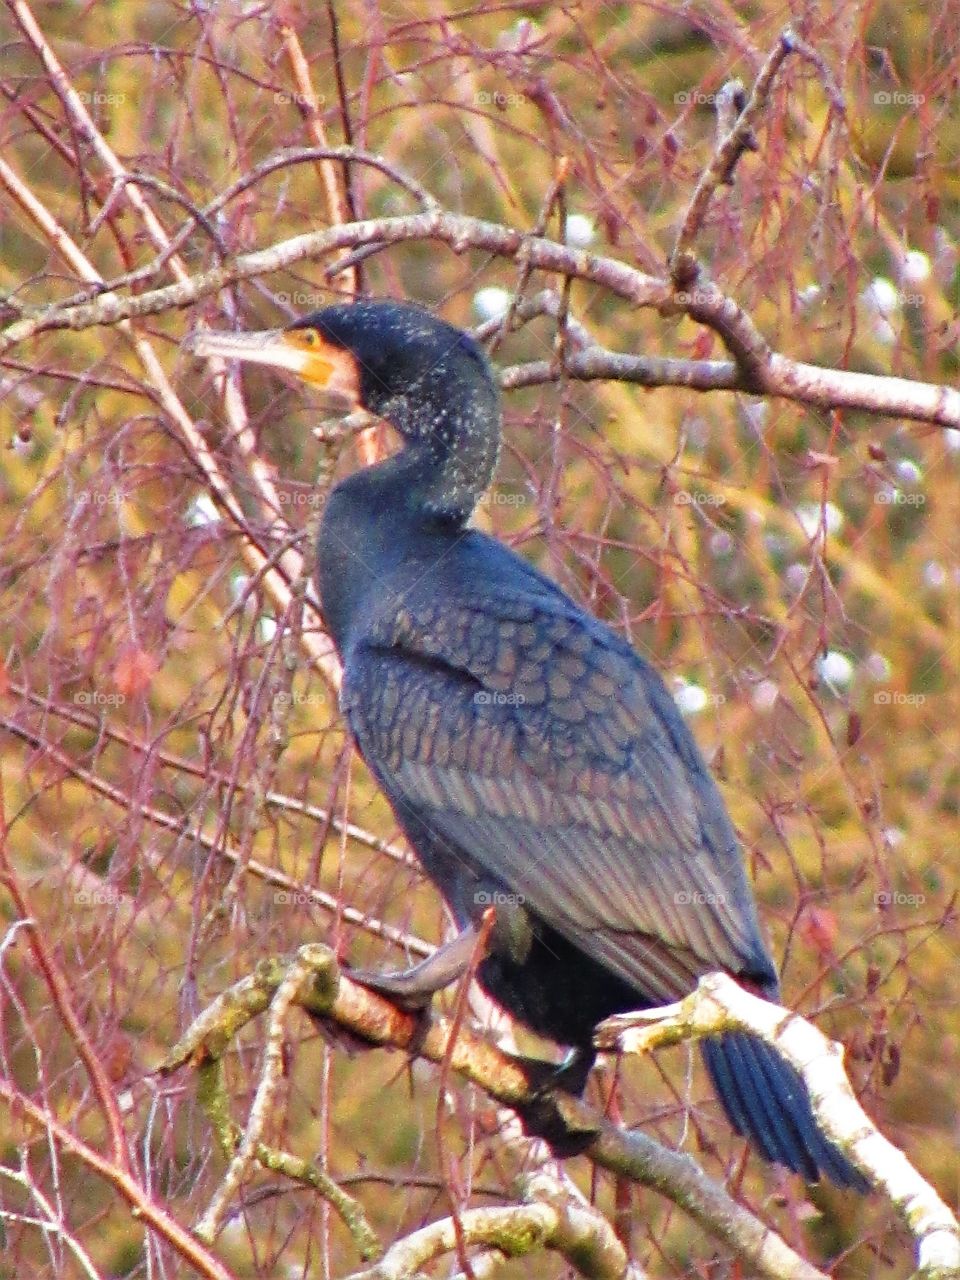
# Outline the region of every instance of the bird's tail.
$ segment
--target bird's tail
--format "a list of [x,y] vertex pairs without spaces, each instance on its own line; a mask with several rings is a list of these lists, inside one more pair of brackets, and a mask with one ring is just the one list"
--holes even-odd
[[748,1033],[734,1032],[702,1041],[703,1056],[717,1094],[734,1129],[749,1140],[767,1160],[783,1165],[812,1182],[824,1175],[839,1186],[866,1192],[870,1185],[839,1150],[824,1137],[816,1124],[807,1088],[799,1074],[775,1050]]

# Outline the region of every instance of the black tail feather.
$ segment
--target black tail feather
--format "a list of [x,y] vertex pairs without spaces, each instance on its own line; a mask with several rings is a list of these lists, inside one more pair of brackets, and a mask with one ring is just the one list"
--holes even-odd
[[815,1121],[808,1092],[799,1074],[773,1049],[754,1036],[737,1032],[704,1041],[701,1049],[716,1092],[734,1129],[752,1142],[767,1160],[781,1164],[812,1182],[824,1175],[837,1185],[867,1192],[870,1185],[837,1148],[822,1135]]

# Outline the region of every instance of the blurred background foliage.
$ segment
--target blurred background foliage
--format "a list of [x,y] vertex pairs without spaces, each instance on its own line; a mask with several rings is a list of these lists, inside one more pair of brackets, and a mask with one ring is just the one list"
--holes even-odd
[[[739,831],[789,1002],[847,1044],[849,1070],[869,1112],[952,1204],[958,1197],[957,839],[960,768],[958,664],[960,432],[725,394],[568,383],[507,394],[505,448],[496,487],[477,517],[655,659],[708,753]],[[125,1120],[153,1191],[183,1223],[201,1211],[224,1170],[187,1072],[162,1085],[147,1076],[196,1010],[265,955],[319,937],[353,961],[396,966],[399,948],[342,917],[340,903],[432,943],[448,928],[442,908],[401,847],[389,811],[347,745],[333,693],[296,656],[238,555],[238,532],[217,513],[118,328],[42,334],[0,364],[0,654],[5,668],[0,753],[13,859],[126,1109]],[[337,80],[331,5],[127,3],[48,3],[37,10],[45,33],[119,159],[200,207],[274,151],[312,142],[280,29],[289,22],[302,42],[328,137],[380,152],[456,211],[526,229],[535,223],[560,155],[570,157],[567,238],[659,274],[715,135],[712,95],[734,74],[750,84],[786,17],[774,3],[696,5],[336,3]],[[956,377],[960,17],[957,4],[840,3],[807,3],[795,15],[845,96],[846,127],[829,128],[829,98],[814,67],[789,61],[733,188],[721,188],[697,247],[712,276],[748,310],[773,346],[803,361],[952,384]],[[501,1117],[474,1091],[453,1083],[438,1105],[436,1070],[328,1042],[297,1018],[273,1141],[320,1160],[360,1198],[386,1241],[450,1209],[508,1194],[520,1155],[497,1137]],[[847,1278],[905,1271],[910,1252],[887,1207],[801,1186],[744,1156],[685,1051],[619,1067],[622,1117],[692,1154],[818,1263]],[[36,57],[8,13],[2,15],[2,153],[107,279],[154,258],[138,220],[74,132]],[[242,499],[247,484],[210,377],[177,346],[201,316],[215,326],[269,327],[335,298],[321,261],[241,285],[187,313],[171,311],[142,323]],[[258,1174],[218,1245],[238,1275],[338,1275],[358,1264],[346,1231],[314,1195]],[[77,1055],[18,945],[3,951],[0,1068],[93,1143],[104,1138]],[[466,327],[497,314],[518,280],[516,263],[426,243],[397,247],[363,264],[368,293],[419,300]],[[317,410],[300,388],[253,369],[242,384],[262,454],[277,470],[286,521],[303,528],[316,511]],[[726,1275],[725,1250],[652,1192],[625,1191],[572,1162],[578,1182],[630,1226],[635,1255],[656,1275]],[[230,201],[214,224],[229,255],[329,223],[318,165],[283,168]],[[619,351],[722,358],[712,334],[574,283],[571,310],[602,344]],[[63,1211],[105,1276],[148,1273],[141,1231],[106,1190],[68,1160],[56,1171]],[[33,306],[71,297],[81,283],[10,203],[0,211],[0,289]],[[75,1275],[77,1263],[29,1226],[6,1223],[0,1275]],[[358,218],[412,211],[409,199],[383,174],[354,168],[349,193]],[[258,1074],[263,1027],[253,1024],[228,1062],[236,1116],[242,1119]],[[498,364],[541,359],[553,349],[553,323],[543,318],[504,339]],[[305,887],[298,893],[240,872],[221,853],[227,846]],[[218,260],[209,236],[195,227],[183,252],[192,271]],[[182,225],[184,208],[148,186],[143,189],[170,232]],[[3,1122],[0,1161],[13,1166],[23,1136]],[[503,1274],[560,1275],[556,1261],[538,1257]],[[38,1182],[55,1176],[42,1142],[30,1154]],[[250,519],[269,546],[281,540],[250,503]],[[0,1181],[0,1204],[26,1211],[17,1189]],[[453,1168],[438,1163],[438,1124]],[[15,916],[0,894],[0,924]]]

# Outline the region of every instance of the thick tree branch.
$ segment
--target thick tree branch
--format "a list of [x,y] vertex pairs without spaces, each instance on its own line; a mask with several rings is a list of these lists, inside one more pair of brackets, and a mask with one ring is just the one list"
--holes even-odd
[[252,976],[236,984],[203,1011],[158,1068],[165,1075],[190,1062],[198,1065],[223,1055],[242,1026],[265,1011],[293,964],[308,964],[316,974],[311,987],[301,987],[295,1002],[312,1014],[330,1020],[371,1044],[399,1049],[438,1064],[448,1061],[452,1070],[484,1090],[492,1099],[517,1111],[530,1131],[547,1136],[557,1145],[578,1150],[597,1165],[659,1192],[681,1207],[716,1238],[725,1242],[755,1273],[773,1280],[825,1280],[823,1273],[809,1264],[758,1218],[735,1202],[721,1187],[703,1173],[690,1157],[668,1150],[639,1131],[625,1132],[580,1099],[544,1090],[521,1063],[501,1052],[469,1027],[462,1027],[455,1036],[452,1021],[435,1013],[426,1021],[403,1011],[339,971],[333,952],[315,943],[300,949],[296,957],[272,957],[261,962]]
[[[630,1266],[625,1250],[608,1222],[594,1208],[555,1179],[541,1173],[526,1179],[522,1186],[523,1203],[496,1208],[468,1209],[460,1215],[459,1225],[463,1242],[468,1246],[482,1246],[496,1250],[504,1260],[546,1249],[558,1252],[589,1280],[643,1280],[639,1269]],[[353,1274],[348,1280],[406,1280],[418,1274],[421,1267],[458,1247],[454,1219],[444,1218],[414,1232],[393,1244],[375,1267]]]
[[[951,427],[960,426],[960,393],[948,386],[806,364],[770,352],[768,365],[757,367],[751,378],[736,361],[701,360],[625,354],[594,346],[569,353],[564,370],[569,378],[584,381],[621,381],[646,387],[677,386],[705,392],[722,390],[771,395],[825,410],[844,409],[919,420]],[[507,390],[555,382],[557,369],[549,360],[505,367],[501,372],[501,383]]]
[[78,306],[51,306],[40,313],[14,322],[0,337],[0,353],[39,332],[55,329],[79,330],[193,305],[230,285],[289,267],[307,259],[318,260],[340,250],[381,241],[392,245],[415,241],[436,240],[449,245],[458,254],[473,248],[520,261],[529,261],[533,268],[594,282],[638,306],[666,305],[673,293],[669,282],[645,274],[621,262],[527,234],[516,229],[470,217],[435,210],[425,213],[366,220],[298,235],[265,249],[245,254],[185,281],[133,296],[108,295]]
[[378,1257],[383,1249],[359,1202],[342,1190],[333,1179],[312,1162],[271,1147],[261,1140],[270,1115],[273,1096],[283,1072],[283,1042],[286,1016],[303,983],[313,977],[309,952],[304,953],[291,965],[277,989],[269,1007],[269,1022],[263,1069],[245,1128],[241,1128],[232,1118],[229,1099],[223,1078],[222,1059],[214,1056],[199,1065],[198,1097],[214,1128],[218,1143],[230,1164],[212,1200],[193,1229],[202,1242],[212,1244],[225,1222],[240,1184],[254,1162],[314,1189],[335,1207],[350,1232],[362,1258],[368,1260]]
[[[74,307],[53,306],[38,315],[16,320],[0,337],[0,352],[41,332],[53,329],[81,329],[188,306],[234,283],[283,269],[306,259],[319,259],[345,248],[379,242],[391,244],[437,239],[460,253],[472,248],[531,264],[536,269],[594,283],[638,307],[655,307],[667,313],[684,313],[717,332],[736,356],[736,363],[657,361],[615,353],[571,352],[564,367],[567,377],[611,377],[651,385],[686,385],[699,390],[745,390],[824,408],[841,407],[960,428],[960,393],[952,387],[805,364],[771,351],[744,311],[712,283],[699,283],[678,294],[667,280],[646,275],[621,262],[481,220],[444,212],[433,212],[369,220],[300,235],[217,266],[189,280],[133,296],[110,294]],[[532,365],[527,382],[547,381],[540,363]]]
[[598,1028],[597,1045],[641,1054],[663,1046],[733,1030],[751,1032],[778,1050],[802,1075],[809,1089],[815,1114],[823,1130],[877,1189],[883,1189],[918,1243],[918,1274],[933,1280],[946,1280],[960,1276],[960,1225],[947,1206],[898,1149],[882,1136],[858,1104],[844,1070],[842,1045],[829,1041],[818,1029],[795,1013],[744,991],[732,978],[719,972],[702,977],[696,991],[677,1004],[662,1009],[621,1015],[610,1019]]

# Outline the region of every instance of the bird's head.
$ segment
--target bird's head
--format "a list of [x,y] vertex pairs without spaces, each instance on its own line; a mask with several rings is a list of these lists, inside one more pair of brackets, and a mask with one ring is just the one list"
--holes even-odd
[[499,427],[499,392],[485,355],[471,336],[415,305],[385,301],[360,301],[353,304],[335,305],[312,313],[281,329],[245,333],[198,331],[189,337],[185,346],[195,354],[241,360],[286,370],[325,393],[324,398],[347,411],[361,408],[391,423],[407,440],[452,445],[458,432],[469,431],[478,415]]
[[410,449],[411,500],[427,512],[465,521],[493,477],[499,449],[501,416],[499,388],[485,355],[471,336],[414,304],[365,300],[317,310],[283,329],[242,333],[198,331],[185,344],[196,355],[242,360],[289,371],[322,391],[323,398],[344,413],[361,408],[385,420],[400,432]]

